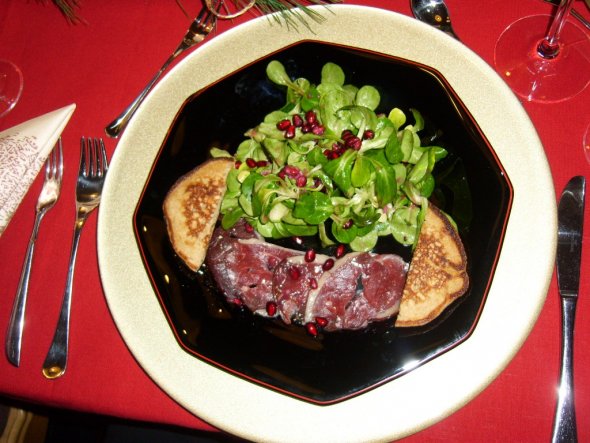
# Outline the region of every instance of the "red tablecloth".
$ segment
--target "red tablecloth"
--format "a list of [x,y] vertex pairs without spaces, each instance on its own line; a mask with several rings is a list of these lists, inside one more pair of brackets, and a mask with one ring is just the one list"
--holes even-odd
[[[12,113],[0,121],[0,130],[74,102],[78,107],[63,134],[66,170],[60,203],[48,213],[41,227],[31,280],[21,367],[17,369],[0,357],[0,395],[41,404],[127,418],[207,430],[215,430],[174,402],[142,371],[122,340],[107,309],[99,277],[96,250],[96,215],[92,215],[83,233],[77,261],[72,312],[70,355],[66,377],[50,382],[41,375],[41,366],[53,334],[65,281],[75,211],[74,188],[81,136],[102,136],[104,126],[130,102],[176,46],[190,22],[174,0],[83,0],[81,12],[87,24],[69,25],[53,5],[34,1],[4,0],[0,4],[0,57],[14,61],[23,71],[25,82],[23,97]],[[499,441],[546,441],[550,438],[559,369],[560,323],[559,301],[554,277],[544,307],[534,329],[514,359],[495,381],[470,403],[451,416],[404,441]],[[565,104],[524,104],[545,146],[558,195],[571,175],[590,175],[590,166],[585,160],[581,146],[583,132],[590,121],[590,88]],[[539,0],[468,2],[448,0],[455,28],[465,44],[491,64],[496,40],[508,23],[526,15],[551,11],[551,6]],[[38,177],[0,241],[0,337],[3,342],[27,244],[33,223],[35,203],[43,180]],[[587,271],[590,260],[590,225],[586,221],[581,292],[576,321],[575,376],[579,440],[590,441],[590,354],[586,345],[590,338],[590,276]],[[408,0],[358,0],[349,2],[381,7],[410,15]],[[186,0],[182,2],[191,16],[197,12],[201,2]],[[221,22],[217,34],[250,18],[245,16],[233,22]],[[116,140],[105,138],[110,155],[116,147]],[[575,1],[576,8],[589,18],[582,1]]]

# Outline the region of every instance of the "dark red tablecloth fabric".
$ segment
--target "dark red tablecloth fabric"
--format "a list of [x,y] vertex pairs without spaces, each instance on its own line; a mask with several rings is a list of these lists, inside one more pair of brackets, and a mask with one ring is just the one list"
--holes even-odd
[[[133,419],[206,430],[215,430],[174,402],[143,372],[121,339],[107,308],[99,277],[96,250],[96,214],[92,215],[82,235],[75,274],[72,313],[71,355],[66,376],[51,382],[41,376],[41,366],[53,334],[64,286],[75,211],[74,188],[81,136],[104,136],[103,129],[138,93],[176,46],[190,22],[174,0],[82,0],[80,12],[86,24],[69,25],[51,3],[20,0],[0,1],[0,57],[14,61],[23,71],[25,82],[23,97],[12,113],[0,121],[1,130],[74,102],[78,107],[63,134],[66,168],[60,203],[48,213],[41,227],[31,281],[21,368],[12,367],[4,357],[0,358],[0,395],[42,404]],[[560,311],[555,277],[543,309],[528,339],[507,368],[487,389],[455,414],[403,441],[412,442],[435,441],[443,442],[506,441],[533,442],[550,440],[559,369]],[[561,104],[524,104],[545,146],[558,195],[571,175],[590,175],[590,166],[582,154],[581,137],[590,120],[590,88],[573,99]],[[536,13],[550,13],[551,6],[539,0],[468,2],[448,0],[455,28],[464,43],[491,65],[495,42],[505,27],[517,18]],[[0,338],[4,338],[26,247],[33,223],[35,203],[43,180],[38,177],[0,241]],[[579,441],[590,441],[590,353],[586,344],[590,341],[590,246],[590,225],[586,222],[581,292],[576,321],[575,376]],[[381,7],[410,15],[408,0],[355,0],[346,2]],[[231,22],[220,22],[216,35],[250,18],[246,16]],[[182,0],[190,16],[195,15],[201,4],[195,0]],[[116,147],[116,140],[104,138],[110,155]],[[575,7],[590,18],[582,1],[574,1]]]

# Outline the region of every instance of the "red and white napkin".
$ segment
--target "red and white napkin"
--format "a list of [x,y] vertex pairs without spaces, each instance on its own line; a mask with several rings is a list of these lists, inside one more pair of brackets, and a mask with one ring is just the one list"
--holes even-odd
[[75,104],[71,104],[8,129],[0,132],[0,237],[4,231],[43,165],[47,157],[57,142],[75,109]]

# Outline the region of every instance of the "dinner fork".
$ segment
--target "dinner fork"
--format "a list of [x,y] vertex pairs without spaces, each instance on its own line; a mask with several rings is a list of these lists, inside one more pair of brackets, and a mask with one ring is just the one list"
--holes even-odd
[[[125,129],[129,121],[152,88],[169,65],[181,54],[190,48],[204,40],[207,36],[215,27],[217,16],[205,5],[194,20],[176,50],[172,53],[152,79],[141,92],[137,97],[122,113],[105,128],[105,131],[108,136],[115,138]],[[214,7],[217,13],[222,3],[222,0],[214,0]]]
[[63,155],[61,137],[46,160],[44,183],[37,202],[35,220],[25,257],[17,292],[11,315],[5,345],[7,358],[14,365],[18,367],[20,363],[22,339],[26,304],[33,255],[41,221],[46,213],[54,206],[60,194],[63,172]]
[[45,360],[42,371],[45,377],[51,379],[59,377],[65,373],[68,353],[69,329],[70,312],[75,262],[81,231],[90,213],[99,205],[103,186],[108,168],[105,146],[102,139],[86,139],[82,136],[80,163],[76,189],[76,208],[77,214],[75,225],[65,289],[59,317],[53,340]]

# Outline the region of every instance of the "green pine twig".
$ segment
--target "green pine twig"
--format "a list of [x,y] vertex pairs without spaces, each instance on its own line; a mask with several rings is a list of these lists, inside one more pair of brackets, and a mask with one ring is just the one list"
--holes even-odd
[[[326,5],[339,3],[343,0],[256,0],[253,9],[263,15],[278,13],[274,18],[280,25],[283,21],[288,26],[296,28],[299,23],[309,28],[308,19],[321,23],[324,19],[322,15],[318,12],[309,8],[308,5]],[[56,5],[67,20],[72,24],[83,23],[87,22],[77,13],[81,6],[81,0],[50,0]],[[180,7],[184,14],[188,16],[181,0],[175,0],[178,6]],[[237,6],[241,4],[241,0],[222,0],[228,3],[233,3]],[[36,0],[45,4],[48,0]]]

